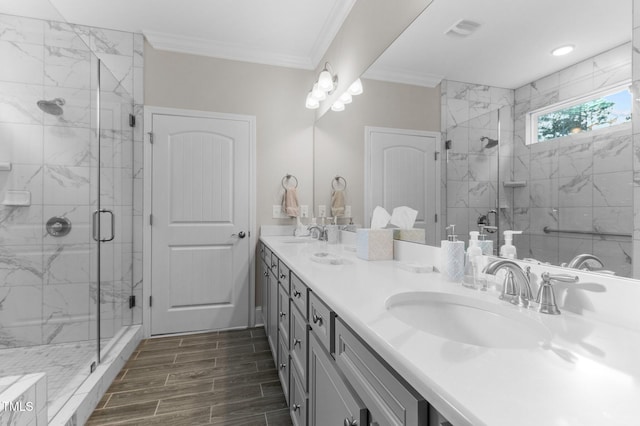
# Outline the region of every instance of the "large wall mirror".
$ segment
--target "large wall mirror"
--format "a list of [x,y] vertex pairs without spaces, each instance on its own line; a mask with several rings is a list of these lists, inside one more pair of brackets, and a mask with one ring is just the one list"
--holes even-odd
[[[332,181],[337,175],[346,179],[345,203],[350,206],[352,221],[366,226],[365,189],[371,187],[365,176],[365,128],[373,128],[441,132],[439,192],[438,235],[425,235],[425,243],[438,244],[444,225],[452,222],[465,242],[469,231],[477,230],[479,220],[499,229],[489,235],[497,249],[502,242],[501,232],[510,228],[525,232],[515,239],[519,257],[561,265],[586,252],[600,258],[604,269],[629,278],[632,274],[633,188],[633,146],[630,116],[631,97],[627,90],[631,82],[632,1],[601,2],[572,0],[562,2],[517,0],[506,2],[478,2],[471,0],[435,0],[376,61],[362,76],[364,92],[341,112],[330,111],[316,122],[314,149],[314,205],[331,205]],[[563,56],[553,56],[552,50],[570,44],[575,50]],[[601,268],[596,261],[587,261],[588,267]]]

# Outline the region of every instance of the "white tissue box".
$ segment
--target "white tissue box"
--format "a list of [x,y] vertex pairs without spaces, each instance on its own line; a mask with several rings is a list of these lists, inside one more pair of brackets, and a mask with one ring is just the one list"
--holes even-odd
[[393,229],[357,229],[356,234],[356,253],[357,257],[366,260],[393,260]]
[[396,240],[400,240],[404,241],[420,243],[425,244],[426,238],[425,229],[415,228],[410,229],[393,229],[393,238]]

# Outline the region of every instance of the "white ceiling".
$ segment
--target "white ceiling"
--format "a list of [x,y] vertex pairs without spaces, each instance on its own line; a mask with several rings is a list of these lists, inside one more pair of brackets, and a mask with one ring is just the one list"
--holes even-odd
[[[49,0],[67,22],[97,27],[144,33],[148,41],[157,48],[238,60],[307,69],[315,69],[356,0]],[[47,0],[0,0],[0,12],[49,19],[60,19]]]
[[[377,61],[366,73],[367,77],[432,86],[443,78],[459,81],[513,89],[629,41],[632,35],[632,0],[626,0],[450,0],[435,0]],[[460,19],[472,20],[480,24],[479,29],[468,38],[456,38],[443,34]],[[575,51],[563,57],[552,57],[551,50],[565,44],[575,44]]]
[[[435,0],[424,13],[410,26],[367,72],[367,77],[431,86],[437,84],[442,78],[508,88],[515,88],[631,40],[632,15],[631,0]],[[152,45],[157,48],[231,59],[308,69],[315,68],[356,0],[36,0],[0,0],[0,13],[60,20],[59,12],[67,22],[134,32],[143,32]],[[454,38],[444,35],[445,31],[461,18],[479,22],[480,28],[468,38]],[[559,58],[550,56],[550,50],[564,44],[574,44],[577,48],[572,54]]]

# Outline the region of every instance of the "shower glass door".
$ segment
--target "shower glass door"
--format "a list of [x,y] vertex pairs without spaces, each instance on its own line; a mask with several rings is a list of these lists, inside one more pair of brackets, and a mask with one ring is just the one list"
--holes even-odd
[[95,315],[98,325],[95,330],[99,348],[99,360],[103,361],[123,330],[132,323],[132,311],[130,307],[130,297],[132,293],[132,186],[133,148],[132,141],[133,135],[130,120],[133,104],[132,98],[101,60],[96,60],[97,76],[96,104],[98,109],[96,116],[98,132],[95,132],[97,153],[95,160],[97,166],[94,171],[95,182],[92,186],[95,194],[92,215],[92,235],[96,262],[94,270],[93,292],[96,296]]

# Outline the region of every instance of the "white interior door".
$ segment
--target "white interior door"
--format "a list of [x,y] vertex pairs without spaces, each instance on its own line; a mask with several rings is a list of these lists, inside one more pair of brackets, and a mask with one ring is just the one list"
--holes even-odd
[[250,248],[248,235],[250,222],[250,142],[253,129],[250,120],[153,114],[151,124],[153,139],[152,168],[153,172],[152,211],[151,334],[160,334],[241,327],[249,325],[249,294]]
[[436,132],[370,127],[365,127],[365,226],[369,226],[373,209],[379,205],[391,213],[395,207],[408,206],[418,211],[415,228],[425,228],[426,244],[435,245],[440,240],[436,216],[439,212],[440,200],[440,161],[436,155],[440,146],[440,134]]

